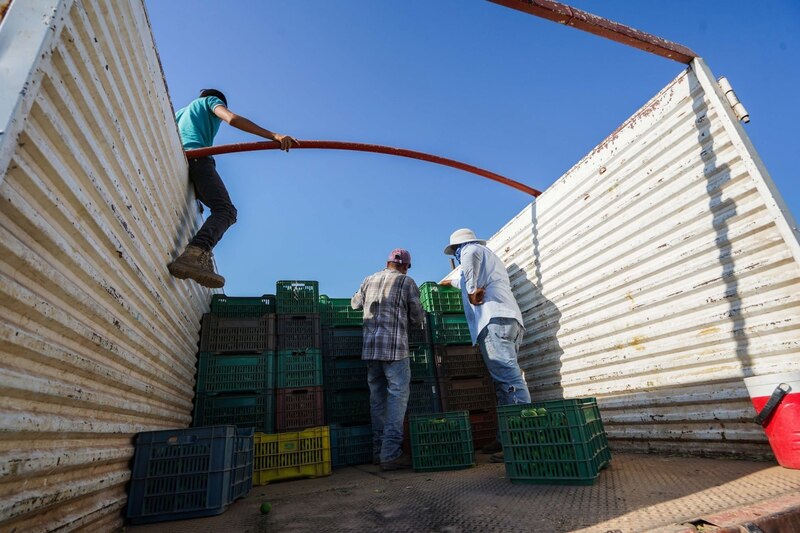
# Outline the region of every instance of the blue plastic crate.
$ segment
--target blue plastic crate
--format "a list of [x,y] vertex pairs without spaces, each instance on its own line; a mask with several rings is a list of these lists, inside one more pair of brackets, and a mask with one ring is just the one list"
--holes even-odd
[[139,433],[137,439],[128,500],[127,515],[131,522],[138,524],[216,515],[221,513],[236,499],[246,495],[252,485],[253,445],[253,429],[237,429],[233,426],[214,426]]

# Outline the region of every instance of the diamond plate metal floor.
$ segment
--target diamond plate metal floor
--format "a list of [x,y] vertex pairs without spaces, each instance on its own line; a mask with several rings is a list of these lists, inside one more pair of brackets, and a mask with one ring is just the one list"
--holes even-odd
[[[336,469],[330,477],[280,482],[254,488],[247,497],[231,505],[224,514],[214,517],[129,527],[125,530],[136,533],[157,532],[317,532],[385,531],[398,532],[565,532],[570,531],[616,533],[655,531],[665,532],[696,531],[688,523],[702,518],[706,523],[704,531],[715,531],[710,525],[726,526],[780,509],[800,509],[800,470],[783,469],[772,463],[617,453],[593,486],[555,486],[511,484],[505,477],[504,465],[487,463],[488,456],[477,455],[478,463],[474,468],[451,472],[417,473],[411,471],[383,472],[371,465]],[[262,501],[271,501],[272,511],[266,515],[259,514]]]

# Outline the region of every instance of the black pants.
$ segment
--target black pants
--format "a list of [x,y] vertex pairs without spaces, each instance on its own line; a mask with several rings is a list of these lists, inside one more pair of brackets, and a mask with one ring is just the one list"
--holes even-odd
[[237,211],[231,201],[227,190],[215,167],[215,160],[211,157],[189,159],[189,176],[194,184],[197,198],[210,209],[211,213],[202,226],[188,244],[196,246],[208,251],[212,250],[228,228],[237,221]]

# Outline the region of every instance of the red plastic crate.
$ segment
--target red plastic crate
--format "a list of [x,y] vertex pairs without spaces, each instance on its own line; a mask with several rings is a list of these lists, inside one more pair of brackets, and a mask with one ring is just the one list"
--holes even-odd
[[276,390],[277,400],[277,412],[276,431],[280,432],[296,430],[323,425],[324,421],[324,395],[322,387],[311,387],[307,388],[285,388]]
[[467,410],[466,411],[495,409],[497,404],[495,389],[491,378],[487,377],[480,378],[448,379],[439,381],[442,406],[444,412]]
[[470,422],[472,429],[472,434],[474,446],[477,449],[492,442],[498,438],[498,422],[496,410],[492,409],[484,411],[474,411],[470,413]]
[[452,345],[448,346],[436,345],[435,350],[436,373],[439,379],[447,379],[473,377],[484,377],[489,375],[479,346],[465,345]]

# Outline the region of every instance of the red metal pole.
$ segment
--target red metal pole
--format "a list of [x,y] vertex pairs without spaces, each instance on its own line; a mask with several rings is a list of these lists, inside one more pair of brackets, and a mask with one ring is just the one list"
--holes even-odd
[[[378,145],[335,141],[299,140],[299,145],[294,146],[291,150],[302,149],[327,149],[356,151],[378,153],[421,160],[447,166],[468,172],[499,182],[535,197],[539,196],[541,192],[528,186],[508,178],[480,168],[450,159],[415,151]],[[186,158],[192,158],[247,151],[280,149],[280,143],[273,141],[256,142],[222,145],[196,149],[186,150]]]
[[678,44],[572,7],[568,5],[550,0],[488,0],[494,3],[569,26],[670,59],[686,64],[690,63],[698,55],[688,48]]

